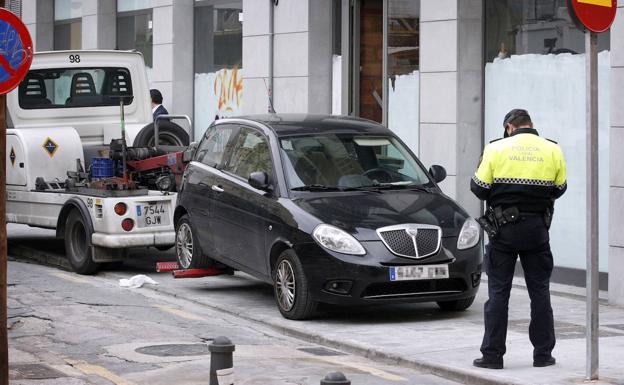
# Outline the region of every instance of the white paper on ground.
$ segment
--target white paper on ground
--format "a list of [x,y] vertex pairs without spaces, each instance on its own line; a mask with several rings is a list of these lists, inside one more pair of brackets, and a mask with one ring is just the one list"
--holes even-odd
[[146,283],[150,284],[157,285],[159,284],[151,278],[145,275],[136,275],[128,279],[119,279],[119,287],[135,288],[139,288]]

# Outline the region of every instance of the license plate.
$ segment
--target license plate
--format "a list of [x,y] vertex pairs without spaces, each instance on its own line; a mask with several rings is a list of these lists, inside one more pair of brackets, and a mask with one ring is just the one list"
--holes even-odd
[[136,210],[138,223],[138,227],[145,227],[158,226],[169,225],[169,214],[167,204],[163,203],[158,203],[154,204],[144,204],[136,205]]
[[423,265],[421,266],[400,266],[390,267],[390,281],[418,280],[429,279],[444,279],[449,277],[448,265]]

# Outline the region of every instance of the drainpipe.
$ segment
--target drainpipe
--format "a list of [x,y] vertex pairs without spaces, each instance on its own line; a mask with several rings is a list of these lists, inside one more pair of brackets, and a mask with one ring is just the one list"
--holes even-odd
[[274,8],[277,4],[279,0],[269,0],[270,4],[269,25],[269,61],[268,98],[268,113],[275,113],[273,105],[273,97],[274,75]]

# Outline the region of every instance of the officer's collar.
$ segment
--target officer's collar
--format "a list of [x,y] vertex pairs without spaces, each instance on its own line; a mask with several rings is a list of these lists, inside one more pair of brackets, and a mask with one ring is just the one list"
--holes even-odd
[[539,134],[537,130],[532,128],[519,128],[515,130],[510,136],[513,136],[519,134],[531,134],[539,136]]

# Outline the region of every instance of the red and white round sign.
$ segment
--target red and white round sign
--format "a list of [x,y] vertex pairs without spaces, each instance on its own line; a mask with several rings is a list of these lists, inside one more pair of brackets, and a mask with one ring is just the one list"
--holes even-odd
[[568,5],[569,11],[573,19],[579,24],[593,32],[604,32],[609,29],[615,18],[617,7],[617,0],[568,0]]
[[14,14],[4,8],[0,8],[0,94],[6,94],[16,87],[23,79],[27,73],[32,62],[33,54],[33,47],[30,35],[24,23]]

